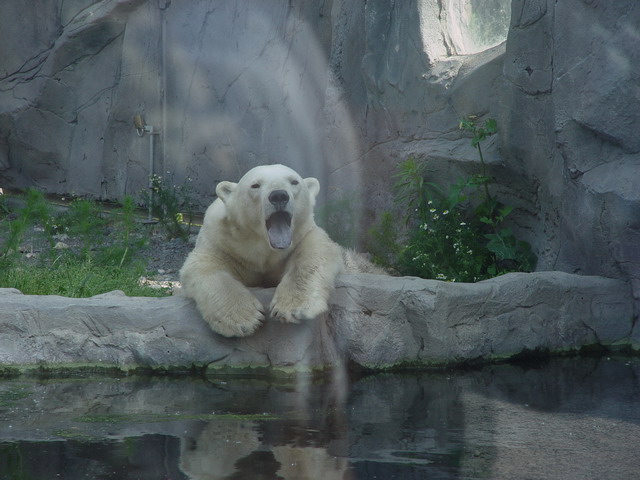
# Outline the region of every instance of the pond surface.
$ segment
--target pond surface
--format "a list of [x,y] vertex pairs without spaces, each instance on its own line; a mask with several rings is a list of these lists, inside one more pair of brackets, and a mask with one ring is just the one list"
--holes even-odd
[[162,378],[110,378],[43,381],[22,379],[0,381],[0,479],[20,480],[35,479],[134,479],[139,480],[284,479],[356,480],[365,479],[640,479],[640,359],[603,358],[556,359],[537,366],[497,365],[470,371],[410,374],[378,374],[347,380],[341,375],[311,383],[306,377],[282,382],[253,378],[172,379]]

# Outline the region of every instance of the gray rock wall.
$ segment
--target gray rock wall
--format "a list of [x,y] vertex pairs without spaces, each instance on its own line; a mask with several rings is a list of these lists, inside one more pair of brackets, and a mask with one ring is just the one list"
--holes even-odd
[[[195,0],[190,2],[137,0],[5,1],[0,3],[0,155],[0,187],[38,186],[52,192],[115,198],[138,193],[147,184],[149,139],[136,136],[132,123],[134,114],[143,114],[147,122],[162,131],[154,139],[155,171],[180,183],[190,176],[201,204],[210,203],[217,181],[236,178],[256,164],[278,161],[321,179],[326,197],[349,195],[363,228],[371,224],[380,209],[391,208],[391,175],[397,163],[411,155],[428,161],[433,177],[444,184],[477,171],[477,155],[457,125],[462,115],[496,116],[500,133],[484,149],[500,198],[517,208],[512,224],[518,234],[531,243],[540,258],[538,268],[630,279],[640,299],[640,143],[637,132],[640,121],[640,51],[637,47],[640,13],[637,1],[513,0],[507,42],[477,43],[465,2],[354,0],[314,2]],[[493,2],[492,19],[502,18],[506,3]]]
[[633,0],[615,2],[574,0],[565,2],[515,0],[512,5],[512,22],[508,37],[500,96],[501,153],[510,168],[520,173],[530,186],[531,199],[528,223],[529,235],[539,254],[539,268],[626,278],[631,279],[638,298],[640,275],[640,147],[637,134],[640,123],[640,51],[637,47],[640,28],[640,6]]
[[[23,187],[35,185],[53,192],[112,198],[138,193],[147,183],[150,140],[138,137],[133,127],[133,115],[140,114],[161,134],[154,139],[155,172],[181,183],[190,176],[202,205],[210,204],[217,180],[236,178],[253,165],[277,161],[291,164],[305,174],[324,178],[322,143],[328,50],[327,38],[330,4],[289,3],[273,0],[258,3],[220,1],[173,2],[106,0],[95,2],[45,2],[47,15],[33,5],[11,0],[0,5],[0,18],[15,27],[3,29],[4,45],[12,45],[11,54],[0,63],[0,166],[3,186]],[[36,33],[22,27],[33,22]]]
[[[429,150],[447,152],[451,141],[461,137],[457,131],[458,110],[488,110],[484,102],[469,93],[476,86],[456,87],[453,103],[449,91],[462,68],[471,72],[498,53],[470,58],[454,55],[464,50],[465,37],[451,29],[456,12],[433,0],[390,3],[381,1],[341,0],[314,3],[273,0],[257,3],[235,1],[189,2],[104,0],[96,2],[46,2],[42,9],[13,0],[0,5],[2,21],[10,25],[2,30],[4,44],[12,47],[0,63],[0,173],[3,185],[13,187],[37,186],[54,192],[115,198],[137,193],[147,185],[149,140],[136,136],[131,119],[138,113],[162,133],[154,139],[155,173],[172,176],[179,184],[190,176],[203,206],[211,200],[217,180],[235,178],[256,164],[280,161],[291,164],[305,175],[317,175],[330,192],[358,192],[363,174],[368,190],[386,192],[389,186],[378,181],[380,171],[385,179],[394,162],[383,163],[389,152],[411,140],[417,143],[413,150],[425,149],[423,139],[433,143]],[[500,65],[494,63],[480,81],[486,82],[499,73]],[[402,158],[408,150],[405,146],[394,158]]]

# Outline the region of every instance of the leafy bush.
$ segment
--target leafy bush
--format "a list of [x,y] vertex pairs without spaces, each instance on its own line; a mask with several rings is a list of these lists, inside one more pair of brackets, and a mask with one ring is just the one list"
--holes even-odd
[[384,214],[379,225],[370,231],[371,243],[369,247],[375,261],[388,268],[392,268],[403,274],[451,281],[474,282],[512,271],[532,271],[536,260],[528,243],[516,239],[511,229],[503,226],[504,219],[512,212],[513,207],[504,205],[491,195],[489,186],[494,180],[488,175],[480,143],[487,137],[496,133],[497,127],[494,120],[487,120],[483,126],[478,126],[471,118],[461,121],[460,127],[473,133],[472,145],[479,152],[481,169],[479,174],[460,179],[446,190],[436,184],[425,181],[425,164],[411,157],[401,163],[395,178],[396,204],[405,209],[403,240],[398,241],[397,227],[392,226],[392,214]]
[[[195,202],[193,201],[191,184],[189,179],[181,185],[175,185],[168,179],[154,174],[151,179],[151,192],[145,190],[141,192],[142,201],[147,207],[151,206],[151,212],[157,218],[159,222],[166,230],[169,238],[180,238],[187,241],[191,227],[191,219],[195,210]],[[185,215],[188,219],[188,223],[184,223]]]

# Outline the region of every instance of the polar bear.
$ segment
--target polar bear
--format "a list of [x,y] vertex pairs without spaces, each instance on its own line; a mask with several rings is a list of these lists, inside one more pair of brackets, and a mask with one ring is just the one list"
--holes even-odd
[[[183,293],[194,300],[199,311],[215,332],[228,337],[249,336],[261,325],[267,315],[284,322],[297,322],[315,317],[328,310],[328,302],[337,275],[344,270],[370,271],[376,273],[375,267],[351,252],[344,251],[314,222],[313,209],[320,186],[316,178],[303,178],[291,168],[279,164],[254,167],[236,183],[225,181],[219,183],[216,188],[217,198],[207,210],[194,250],[189,254],[180,272]],[[247,287],[277,287],[268,312]]]

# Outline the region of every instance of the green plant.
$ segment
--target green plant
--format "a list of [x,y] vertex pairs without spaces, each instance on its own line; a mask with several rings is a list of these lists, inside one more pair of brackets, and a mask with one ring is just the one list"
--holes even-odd
[[488,173],[482,149],[482,141],[497,132],[496,120],[488,119],[483,126],[478,126],[473,118],[467,118],[460,122],[460,127],[473,133],[471,145],[478,150],[480,161],[480,173],[459,180],[446,189],[425,180],[425,164],[411,157],[401,163],[395,176],[395,199],[398,206],[405,209],[404,223],[405,229],[400,243],[392,237],[398,237],[391,225],[391,214],[383,214],[381,223],[370,231],[374,261],[387,267],[394,268],[403,274],[443,280],[473,282],[511,271],[531,271],[535,265],[535,258],[528,243],[517,240],[511,229],[503,225],[504,220],[512,211],[514,207],[502,205],[491,193],[489,187],[493,180]]
[[[180,238],[187,241],[191,228],[191,221],[195,208],[195,203],[192,198],[192,190],[189,178],[180,186],[174,184],[167,179],[154,174],[151,178],[151,191],[145,190],[141,192],[142,201],[147,207],[151,206],[152,213],[166,230],[169,238]],[[189,220],[185,223],[185,215]]]
[[130,296],[162,296],[166,295],[164,290],[142,286],[139,281],[144,272],[144,267],[138,263],[124,268],[113,265],[104,265],[89,257],[80,257],[69,255],[61,255],[50,264],[27,265],[18,263],[5,270],[0,280],[0,288],[10,287],[15,288],[26,294],[39,295],[60,295],[70,297],[88,297],[115,290],[121,290]]
[[102,244],[99,240],[101,236],[104,236],[107,224],[107,220],[96,203],[85,199],[76,199],[69,204],[68,209],[64,214],[60,215],[58,222],[62,230],[69,235],[76,237],[81,241],[81,254],[86,257],[90,255],[91,250]]
[[401,204],[411,198],[405,223],[407,230],[404,245],[398,249],[397,268],[402,274],[443,280],[473,282],[483,278],[483,266],[486,262],[486,252],[478,245],[479,237],[476,223],[466,215],[468,197],[465,191],[476,184],[473,180],[460,180],[446,191],[434,184],[423,181],[422,170],[415,168],[415,160],[411,158],[401,164],[397,176],[400,180],[395,187],[398,192],[397,199]]
[[8,202],[7,197],[3,192],[1,188],[0,190],[0,217],[7,215],[10,211]]
[[106,265],[121,267],[132,262],[135,258],[135,254],[142,250],[146,245],[146,237],[142,235],[136,234],[137,225],[135,220],[136,212],[136,206],[133,197],[129,196],[125,196],[120,209],[116,210],[111,213],[111,231],[112,243],[99,250],[97,256],[99,261]]
[[44,241],[53,247],[53,235],[56,227],[56,223],[49,206],[45,198],[43,193],[34,189],[27,189],[23,197],[24,202],[24,206],[15,213],[15,218],[9,221],[1,232],[4,238],[4,242],[0,251],[0,257],[6,261],[18,252],[28,229],[36,224],[40,226],[40,230],[36,233],[42,233],[44,238],[32,238],[32,243],[36,241]]
[[488,137],[497,133],[497,124],[495,120],[490,118],[485,121],[484,126],[479,126],[476,122],[475,117],[471,116],[462,119],[459,124],[460,129],[468,131],[472,133],[471,145],[478,151],[480,161],[481,173],[471,177],[471,183],[482,189],[484,195],[482,201],[475,212],[489,221],[484,223],[494,222],[499,206],[498,201],[490,194],[489,185],[493,180],[488,173],[482,150],[482,142]]
[[[15,212],[9,212],[11,220],[0,222],[0,287],[19,288],[23,293],[46,295],[53,294],[74,297],[87,297],[117,289],[125,291],[128,295],[157,296],[167,295],[163,289],[155,289],[140,285],[140,278],[144,273],[144,263],[135,260],[135,253],[145,245],[145,237],[137,231],[134,200],[130,197],[125,198],[121,208],[104,211],[96,203],[86,200],[74,200],[65,213],[54,215],[43,194],[34,190],[28,190],[23,197],[24,206]],[[45,243],[30,260],[19,254],[26,235],[45,237]],[[81,246],[62,249],[53,248],[57,233],[63,233],[71,238],[70,243],[78,242]],[[32,245],[36,239],[30,238]]]
[[372,261],[377,264],[389,269],[395,269],[400,252],[400,244],[398,236],[398,230],[395,216],[390,212],[383,212],[378,225],[369,229],[368,234],[367,249],[371,256]]
[[488,137],[497,133],[497,122],[490,118],[485,121],[484,125],[478,125],[474,117],[467,117],[461,121],[459,127],[472,133],[471,145],[478,150],[481,166],[481,175],[476,177],[477,184],[483,187],[484,196],[475,211],[476,216],[486,226],[484,236],[488,241],[486,248],[492,254],[491,262],[487,268],[489,275],[493,276],[510,270],[525,271],[531,271],[535,266],[536,259],[532,252],[529,243],[522,241],[518,241],[510,228],[502,226],[504,219],[513,211],[513,207],[504,205],[491,195],[488,186],[493,180],[488,174],[482,150],[482,142]]

